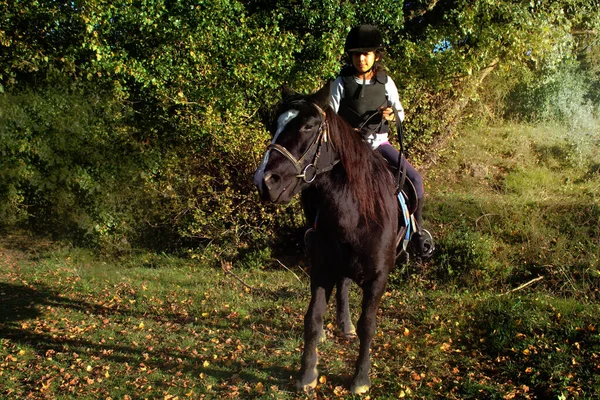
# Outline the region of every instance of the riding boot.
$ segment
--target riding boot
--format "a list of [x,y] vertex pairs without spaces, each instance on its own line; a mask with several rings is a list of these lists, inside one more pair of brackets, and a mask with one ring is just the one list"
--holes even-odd
[[427,259],[431,257],[431,250],[429,246],[426,242],[427,237],[422,233],[423,227],[423,217],[422,217],[424,202],[424,198],[418,198],[418,204],[414,216],[416,222],[415,231],[412,236],[411,240],[416,253],[416,257],[422,259]]

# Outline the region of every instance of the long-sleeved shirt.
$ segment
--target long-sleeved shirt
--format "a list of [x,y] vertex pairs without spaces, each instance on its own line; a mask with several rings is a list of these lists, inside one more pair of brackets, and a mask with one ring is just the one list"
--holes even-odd
[[[390,105],[398,111],[398,116],[402,122],[404,119],[404,110],[399,98],[398,89],[389,75],[387,81],[385,84],[385,94],[389,105]],[[342,77],[338,76],[331,86],[331,96],[330,105],[335,112],[337,113],[339,109],[341,101],[345,95],[344,83]],[[388,142],[388,132],[384,133],[377,133],[373,139],[368,141],[374,149],[384,143]],[[363,85],[363,80],[357,77],[353,77],[359,85]],[[367,85],[375,84],[375,77],[371,80],[364,83]]]

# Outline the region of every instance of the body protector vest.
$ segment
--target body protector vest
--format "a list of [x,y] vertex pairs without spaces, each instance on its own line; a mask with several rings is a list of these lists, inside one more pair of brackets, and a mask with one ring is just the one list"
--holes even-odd
[[338,113],[341,116],[355,129],[359,129],[367,141],[372,141],[376,134],[388,133],[389,129],[388,124],[378,109],[387,105],[387,99],[385,89],[388,77],[383,71],[378,72],[375,77],[375,81],[370,84],[360,84],[356,81],[354,73],[354,68],[346,68],[341,74],[344,86],[344,97],[340,102]]

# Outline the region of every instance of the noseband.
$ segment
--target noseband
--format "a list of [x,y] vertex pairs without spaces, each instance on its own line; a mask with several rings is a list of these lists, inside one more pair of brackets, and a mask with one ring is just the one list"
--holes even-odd
[[[274,150],[281,154],[293,164],[297,172],[296,178],[304,180],[304,182],[309,183],[314,181],[318,174],[326,172],[332,169],[340,160],[335,160],[330,166],[318,170],[317,165],[321,152],[321,147],[323,142],[327,143],[327,134],[328,132],[325,111],[315,104],[313,104],[319,111],[323,118],[318,130],[316,138],[299,159],[297,159],[284,147],[276,143],[270,144],[267,148],[267,152]],[[313,160],[302,169],[302,164],[307,156],[316,148]]]

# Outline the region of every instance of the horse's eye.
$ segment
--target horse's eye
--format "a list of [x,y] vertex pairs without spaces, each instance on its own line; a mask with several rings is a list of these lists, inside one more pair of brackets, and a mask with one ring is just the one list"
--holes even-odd
[[307,130],[312,130],[314,126],[315,125],[310,124],[306,124],[303,129],[309,131]]

